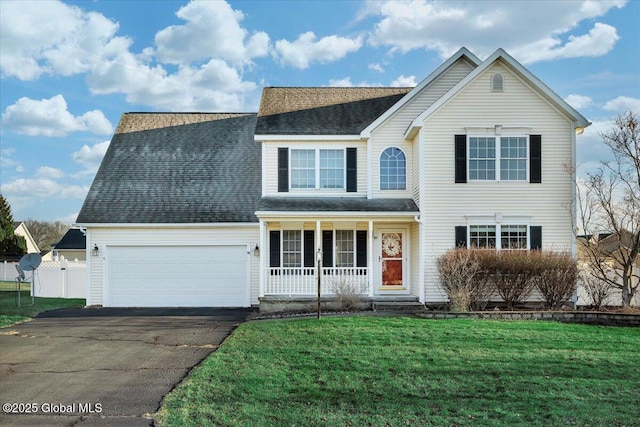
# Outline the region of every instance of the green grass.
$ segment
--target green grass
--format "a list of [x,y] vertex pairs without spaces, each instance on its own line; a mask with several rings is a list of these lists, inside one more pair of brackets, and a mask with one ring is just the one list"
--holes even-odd
[[29,289],[29,283],[22,284],[21,301],[21,307],[17,308],[17,299],[16,286],[15,282],[8,282],[0,281],[0,327],[8,326],[31,318],[42,312],[59,308],[76,307],[85,307],[85,299],[44,298],[40,297],[35,297],[35,305],[31,305],[32,301],[28,290],[23,289]]
[[219,350],[206,359],[165,399],[157,417],[162,426],[397,426],[416,425],[463,426],[640,426],[640,329],[596,326],[534,321],[430,320],[407,317],[361,317],[251,322],[241,325]]

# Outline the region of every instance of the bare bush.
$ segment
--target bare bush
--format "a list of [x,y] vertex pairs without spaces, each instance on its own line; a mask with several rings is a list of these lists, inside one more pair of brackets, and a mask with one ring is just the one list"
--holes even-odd
[[600,310],[610,304],[610,298],[614,290],[613,287],[609,281],[602,280],[598,277],[590,272],[591,264],[587,262],[581,264],[579,275],[579,285],[586,293],[590,300],[591,307],[596,310]]
[[349,310],[357,308],[362,299],[364,292],[363,287],[353,277],[345,276],[333,278],[330,283],[330,289],[341,308],[345,310]]
[[491,258],[487,257],[487,261],[492,262],[493,265],[488,266],[487,270],[493,274],[490,280],[493,281],[496,291],[501,297],[507,305],[508,310],[512,310],[516,305],[525,301],[531,294],[535,287],[534,277],[537,275],[540,264],[536,262],[539,255],[535,252],[531,253],[524,251],[502,251],[495,253],[495,257]]
[[480,262],[477,258],[477,250],[453,249],[440,256],[437,260],[437,264],[442,285],[447,293],[450,301],[450,306],[453,311],[468,311],[472,309],[484,308],[491,293],[487,286],[488,282],[485,275],[483,274]]
[[555,309],[560,308],[562,302],[569,300],[576,290],[578,271],[576,261],[570,253],[558,252],[544,251],[536,254],[531,260],[538,264],[535,270],[533,278],[536,288],[544,300],[547,308]]

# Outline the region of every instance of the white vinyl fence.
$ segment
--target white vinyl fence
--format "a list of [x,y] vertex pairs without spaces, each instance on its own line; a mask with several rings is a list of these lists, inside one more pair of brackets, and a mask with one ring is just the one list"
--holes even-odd
[[[43,261],[39,267],[35,272],[31,271],[25,272],[27,279],[34,277],[34,293],[36,297],[73,298],[86,298],[86,262],[82,261],[69,261],[64,258],[58,261]],[[6,262],[0,263],[0,280],[7,281],[14,281],[18,275],[16,267],[17,263],[4,261]],[[31,279],[22,284],[22,289],[26,290],[30,288]]]

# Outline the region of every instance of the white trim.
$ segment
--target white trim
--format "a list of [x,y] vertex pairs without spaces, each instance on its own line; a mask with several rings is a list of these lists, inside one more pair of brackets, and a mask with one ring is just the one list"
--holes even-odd
[[373,168],[373,144],[368,143],[366,148],[367,150],[367,185],[366,189],[367,195],[367,199],[371,199],[373,195],[373,186],[372,182]]
[[260,135],[256,134],[253,139],[257,142],[286,141],[360,141],[368,139],[359,135],[305,135],[301,134],[297,135]]
[[265,281],[264,273],[266,269],[266,262],[267,256],[265,255],[269,252],[266,246],[267,239],[266,236],[266,229],[265,222],[261,220],[259,223],[259,242],[260,253],[258,262],[259,266],[259,292],[258,297],[264,297]]
[[[496,240],[496,245],[495,250],[502,250],[501,243],[502,235],[501,233],[503,225],[526,225],[526,251],[531,249],[531,216],[514,216],[504,215],[501,213],[496,213],[492,215],[465,215],[467,220],[466,229],[466,234],[467,248],[471,248],[470,226],[476,226],[480,225],[489,226],[495,226]],[[518,250],[525,250],[525,249],[515,249]]]
[[91,248],[93,247],[93,243],[91,240],[91,235],[90,230],[85,230],[86,236],[85,235],[86,247],[86,265],[87,267],[85,272],[86,280],[85,288],[86,296],[86,302],[85,300],[86,307],[92,305],[91,290],[91,271],[93,267],[93,260],[91,254]]
[[[526,183],[530,183],[530,163],[531,159],[530,146],[530,135],[518,135],[509,133],[507,134],[501,133],[500,135],[490,134],[481,135],[477,134],[472,134],[466,135],[467,140],[466,147],[466,167],[468,182],[472,183],[493,182]],[[494,138],[494,143],[495,157],[493,158],[495,175],[494,179],[472,179],[470,176],[470,163],[472,159],[470,156],[470,138]],[[503,179],[501,175],[502,145],[502,138],[513,138],[525,138],[526,147],[525,170],[525,179]],[[483,160],[483,158],[473,158],[473,160]],[[522,160],[522,158],[514,158],[517,160]],[[505,158],[508,160],[513,158]],[[485,160],[491,160],[488,158]]]
[[223,223],[78,223],[73,226],[81,226],[87,228],[91,227],[94,228],[189,228],[232,227],[259,227],[259,222],[227,222]]
[[[386,193],[385,195],[389,192],[401,192],[404,194],[408,189],[408,181],[407,177],[409,168],[408,165],[407,154],[406,156],[405,151],[395,145],[389,146],[380,151],[380,155],[378,157],[378,162],[377,167],[379,172],[378,187],[378,191]],[[382,177],[381,156],[388,150],[394,148],[398,150],[403,154],[405,164],[404,183],[404,189],[382,189],[381,187]]]
[[[494,136],[502,136],[508,134],[505,136],[525,136],[529,135],[532,131],[532,127],[526,126],[504,126],[497,124],[498,125],[484,126],[464,127],[466,135],[467,134],[487,136],[489,135]],[[501,131],[499,133],[496,128],[499,127]]]
[[[298,194],[308,192],[312,192],[314,196],[320,193],[331,193],[338,194],[347,193],[347,148],[351,147],[318,147],[312,148],[298,145],[289,147],[288,148],[289,152],[288,159],[288,174],[289,192]],[[341,151],[343,155],[343,162],[342,167],[343,175],[342,188],[321,188],[321,151]],[[314,188],[294,188],[292,181],[292,173],[293,169],[292,165],[293,151],[314,151]]]
[[509,67],[523,78],[544,98],[549,100],[564,113],[573,120],[574,128],[583,127],[588,127],[591,123],[535,76],[501,48],[499,48],[481,64],[473,70],[464,78],[411,122],[404,134],[405,139],[409,139],[415,132],[423,126],[424,120],[438,110],[490,66],[499,59],[502,59]]
[[261,158],[262,162],[261,171],[261,180],[262,178],[261,187],[261,196],[264,197],[267,195],[267,168],[266,164],[267,152],[267,148],[265,144],[261,144]]
[[403,217],[413,220],[419,212],[390,212],[386,211],[380,212],[356,211],[308,211],[257,211],[255,215],[261,218],[270,219],[282,217],[319,217],[326,218],[349,217],[392,217],[396,219]]
[[422,91],[462,57],[464,57],[477,67],[481,62],[476,56],[464,47],[462,47],[457,52],[444,62],[424,79],[415,87],[382,115],[363,130],[360,135],[364,138],[369,138],[372,132]]

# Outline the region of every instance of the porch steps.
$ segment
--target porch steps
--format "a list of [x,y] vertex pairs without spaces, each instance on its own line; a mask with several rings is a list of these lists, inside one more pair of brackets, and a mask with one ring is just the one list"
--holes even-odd
[[416,301],[374,301],[372,304],[372,308],[374,311],[415,312],[420,312],[427,311],[425,305],[420,303]]

